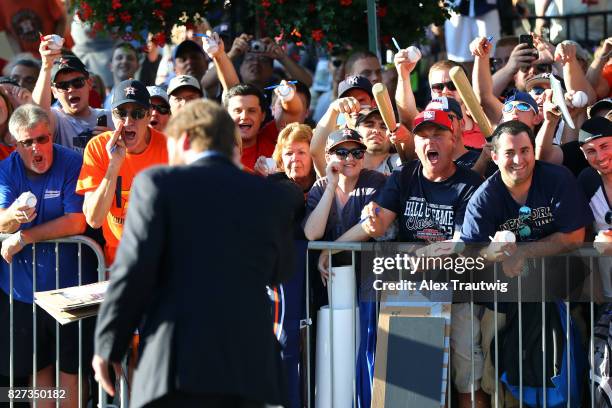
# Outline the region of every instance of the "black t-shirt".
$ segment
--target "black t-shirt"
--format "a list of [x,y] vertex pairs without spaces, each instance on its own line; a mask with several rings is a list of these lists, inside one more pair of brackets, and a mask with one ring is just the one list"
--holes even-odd
[[574,141],[563,144],[560,146],[563,152],[563,165],[569,169],[576,177],[585,169],[589,167],[589,165],[584,156],[580,148],[578,141]]
[[500,171],[496,173],[482,184],[474,194],[468,205],[460,238],[465,242],[490,242],[489,237],[495,235],[496,231],[508,230],[514,233],[518,242],[531,242],[539,240],[557,232],[569,233],[590,224],[593,218],[585,197],[576,180],[567,168],[544,162],[536,161],[532,180],[525,205],[521,205],[514,200],[502,180]]
[[[305,200],[303,205],[297,209],[294,218],[294,239],[299,240],[306,240],[303,229],[301,225],[303,219],[305,214]],[[273,182],[280,183],[284,183],[291,188],[299,191],[300,187],[290,179],[287,176],[284,172],[278,172],[268,176],[268,180]],[[305,195],[307,192],[302,191],[301,193]]]
[[[457,159],[455,161],[456,164],[464,167],[470,169],[474,166],[480,156],[481,152],[480,150],[476,150],[470,149],[465,153]],[[497,166],[493,161],[489,161],[485,173],[485,178],[487,178],[494,174],[497,170]]]
[[376,202],[381,206],[397,214],[399,223],[398,241],[407,242],[433,242],[451,239],[455,231],[459,231],[463,222],[466,207],[468,201],[482,181],[479,175],[461,166],[457,166],[454,174],[446,180],[439,182],[433,182],[426,179],[423,175],[422,165],[418,160],[405,165],[402,169],[394,172],[390,177]]

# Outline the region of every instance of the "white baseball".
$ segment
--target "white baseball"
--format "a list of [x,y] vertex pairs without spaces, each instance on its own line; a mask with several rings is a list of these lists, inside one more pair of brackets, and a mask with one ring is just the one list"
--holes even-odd
[[407,48],[407,55],[409,60],[414,63],[415,62],[419,61],[421,57],[421,53],[419,49],[415,46],[411,46]]
[[218,44],[215,40],[211,39],[206,40],[208,41],[203,41],[203,49],[208,55],[213,54],[217,52],[219,48]]
[[508,243],[512,242],[516,242],[516,238],[515,234],[511,231],[503,230],[505,231],[498,231],[495,236],[495,242],[504,242]]
[[52,33],[49,44],[47,45],[48,49],[53,50],[58,50],[62,48],[64,43],[64,38],[60,37],[59,35],[53,34]]
[[586,93],[582,91],[578,91],[576,92],[575,92],[572,98],[572,105],[577,108],[581,108],[587,105],[588,101],[588,97]]

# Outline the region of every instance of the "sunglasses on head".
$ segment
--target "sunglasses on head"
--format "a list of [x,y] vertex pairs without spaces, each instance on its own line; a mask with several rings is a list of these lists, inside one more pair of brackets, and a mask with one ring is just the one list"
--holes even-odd
[[49,142],[50,140],[50,136],[48,135],[42,135],[40,136],[28,139],[21,141],[17,141],[18,144],[25,148],[30,148],[32,147],[34,143],[39,144],[45,144]]
[[57,89],[62,91],[66,91],[71,88],[76,89],[80,89],[84,87],[87,78],[83,77],[80,77],[67,81],[56,82],[52,85]]
[[431,90],[438,92],[442,92],[446,86],[447,90],[454,91],[457,89],[452,81],[447,81],[449,82],[431,84]]
[[512,102],[508,102],[504,104],[503,109],[503,113],[508,113],[512,112],[512,110],[516,109],[521,112],[528,112],[529,110],[533,111],[533,107],[529,104],[525,102],[517,102],[519,103]]
[[151,104],[151,110],[155,110],[160,114],[165,115],[170,113],[170,107],[166,105]]
[[546,88],[538,87],[534,87],[531,89],[531,93],[537,96],[538,96],[544,93],[545,89]]
[[349,154],[351,154],[355,160],[363,159],[365,151],[363,148],[346,149],[348,148],[339,148],[332,151],[332,154],[334,154],[339,158],[342,160],[346,160],[347,159]]
[[146,109],[142,108],[140,108],[134,109],[130,111],[123,109],[119,109],[117,108],[112,111],[113,116],[119,119],[124,119],[129,115],[130,115],[132,119],[137,120],[143,119],[146,115]]

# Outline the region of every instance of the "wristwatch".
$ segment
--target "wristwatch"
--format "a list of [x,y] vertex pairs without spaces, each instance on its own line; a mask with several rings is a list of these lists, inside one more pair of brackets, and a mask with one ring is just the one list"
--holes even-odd
[[19,243],[22,247],[25,247],[27,245],[24,239],[23,240],[22,231],[20,230],[15,234],[17,234],[17,238]]

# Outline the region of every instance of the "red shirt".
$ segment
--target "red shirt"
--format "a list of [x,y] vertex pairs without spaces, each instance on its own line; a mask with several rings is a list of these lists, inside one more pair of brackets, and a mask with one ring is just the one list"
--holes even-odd
[[470,130],[464,130],[462,134],[463,138],[463,142],[465,147],[469,147],[477,149],[482,149],[486,142],[485,138],[480,129],[477,125],[475,121],[473,123],[473,128]]
[[252,146],[243,148],[241,159],[241,163],[248,168],[253,169],[257,158],[261,156],[270,157],[274,151],[279,131],[274,120],[270,120],[258,133],[256,139],[256,143]]

